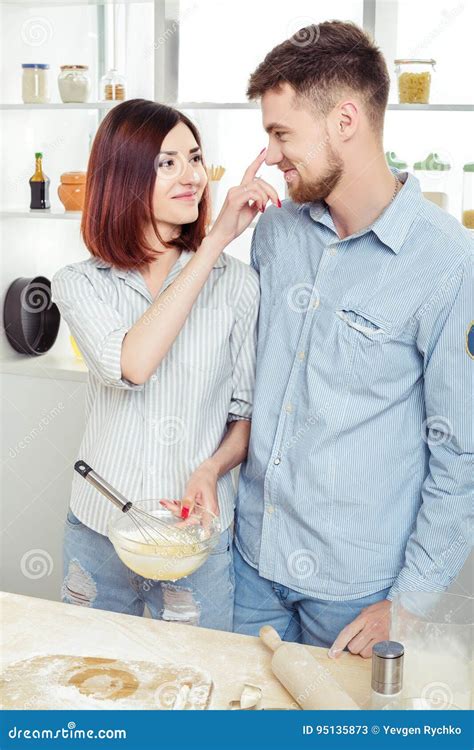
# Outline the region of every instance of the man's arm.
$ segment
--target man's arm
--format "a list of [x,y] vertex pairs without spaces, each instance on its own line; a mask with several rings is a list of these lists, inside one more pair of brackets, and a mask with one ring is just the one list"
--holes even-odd
[[419,312],[417,344],[424,360],[425,429],[421,438],[427,441],[430,450],[429,471],[422,488],[422,503],[406,547],[404,564],[386,599],[368,607],[341,631],[329,652],[330,657],[337,657],[346,646],[352,653],[370,657],[374,643],[389,638],[391,599],[400,591],[443,591],[458,574],[471,549],[470,529],[474,496],[474,353],[469,346],[469,331],[474,322],[474,255],[470,257]]

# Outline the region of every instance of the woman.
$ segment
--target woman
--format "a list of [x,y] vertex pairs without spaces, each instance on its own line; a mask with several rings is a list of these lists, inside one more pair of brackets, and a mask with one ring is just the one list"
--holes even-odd
[[155,509],[165,497],[169,506],[184,497],[184,516],[196,501],[220,516],[222,533],[217,547],[200,570],[174,583],[145,580],[122,564],[107,537],[108,521],[120,512],[77,473],[74,477],[64,542],[63,602],[141,615],[146,605],[153,617],[227,630],[232,630],[233,582],[231,534],[234,494],[230,470],[245,458],[249,437],[255,362],[255,332],[258,309],[258,281],[251,267],[222,252],[269,202],[280,205],[275,189],[255,176],[266,155],[262,152],[249,167],[240,186],[231,189],[211,231],[207,235],[208,187],[199,134],[190,119],[172,108],[138,98],[113,107],[97,130],[88,167],[82,234],[91,258],[62,268],[52,279],[53,297],[78,344],[89,369],[86,403],[86,429],[78,455],[130,500],[156,499]]

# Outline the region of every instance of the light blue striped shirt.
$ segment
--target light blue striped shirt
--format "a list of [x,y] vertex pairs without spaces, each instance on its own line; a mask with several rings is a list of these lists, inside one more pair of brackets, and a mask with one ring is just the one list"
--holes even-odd
[[288,199],[282,209],[268,208],[256,227],[252,244],[252,266],[260,273],[261,301],[258,335],[256,384],[249,456],[240,473],[237,503],[237,545],[247,562],[257,568],[262,576],[310,596],[326,600],[350,600],[391,587],[389,598],[398,590],[443,590],[459,572],[471,546],[469,526],[474,496],[473,358],[466,341],[474,316],[473,237],[454,218],[423,198],[416,177],[399,173],[404,184],[395,199],[369,228],[340,240],[328,209],[323,203],[297,205]]
[[[86,398],[86,427],[78,455],[132,502],[148,499],[156,500],[149,508],[159,508],[159,498],[182,498],[191,473],[218,449],[230,421],[251,418],[255,372],[256,328],[259,292],[258,277],[249,265],[227,254],[222,254],[216,261],[182,328],[166,356],[145,384],[134,384],[121,375],[122,342],[127,332],[149,308],[153,300],[142,274],[136,269],[126,271],[94,258],[65,266],[54,275],[52,282],[53,297],[78,344],[89,370]],[[109,521],[121,513],[74,471],[70,505],[75,515],[90,528],[106,536]],[[217,489],[222,530],[226,529],[233,520],[235,493],[231,473],[227,473],[218,479]],[[193,256],[193,251],[182,251],[163,284],[160,294],[173,283]],[[175,293],[185,292],[176,282]]]

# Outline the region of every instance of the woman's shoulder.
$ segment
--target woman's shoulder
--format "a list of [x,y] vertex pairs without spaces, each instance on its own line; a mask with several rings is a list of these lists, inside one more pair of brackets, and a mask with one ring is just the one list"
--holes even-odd
[[89,293],[93,290],[99,292],[103,288],[103,284],[109,274],[111,266],[103,261],[92,257],[80,261],[69,263],[58,269],[54,274],[51,281],[51,285],[53,296],[57,299],[63,296],[72,297]]

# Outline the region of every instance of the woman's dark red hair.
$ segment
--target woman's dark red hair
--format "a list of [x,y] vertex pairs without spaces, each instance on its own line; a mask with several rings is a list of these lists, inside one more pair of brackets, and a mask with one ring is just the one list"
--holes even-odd
[[138,268],[156,259],[156,255],[145,239],[145,229],[151,223],[156,234],[164,246],[192,250],[197,250],[206,233],[209,209],[209,192],[206,186],[199,205],[199,215],[195,222],[182,226],[180,237],[170,243],[163,242],[159,234],[152,206],[154,188],[156,177],[155,162],[165,137],[180,121],[189,127],[197,142],[201,146],[199,133],[194,124],[182,113],[168,106],[142,99],[132,99],[115,106],[107,115],[99,127],[94,140],[88,164],[84,206],[81,227],[82,238],[92,255],[122,269]]

